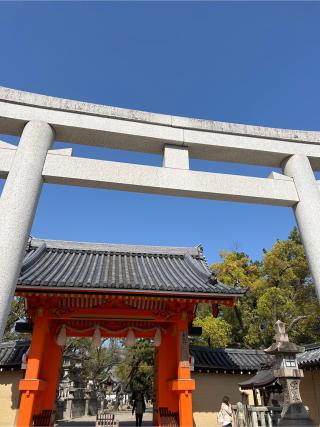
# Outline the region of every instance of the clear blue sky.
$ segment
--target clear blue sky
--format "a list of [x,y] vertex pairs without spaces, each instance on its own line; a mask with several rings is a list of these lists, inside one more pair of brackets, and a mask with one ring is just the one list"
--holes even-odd
[[[320,2],[298,2],[89,2],[0,2],[1,85],[49,95],[142,110],[240,123],[311,130],[319,130],[320,68]],[[295,221],[291,209],[139,194],[102,190],[45,185],[32,231],[33,235],[44,238],[165,245],[204,245],[209,262],[219,260],[219,250],[236,248],[248,253],[254,258],[261,258],[262,248],[270,248],[277,238],[286,238]],[[74,155],[139,163],[160,165],[161,158],[154,156],[75,146]],[[266,177],[271,170],[257,167],[194,161],[190,165],[195,169]]]

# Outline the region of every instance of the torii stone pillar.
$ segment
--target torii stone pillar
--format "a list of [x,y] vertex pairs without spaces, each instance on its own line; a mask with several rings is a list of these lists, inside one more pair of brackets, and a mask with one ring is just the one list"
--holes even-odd
[[310,269],[312,275],[319,299],[320,299],[320,192],[308,157],[304,155],[293,155],[284,162],[283,167],[284,174],[293,178],[299,199],[299,202],[293,206],[294,213],[308,261]]
[[47,123],[36,121],[30,121],[25,126],[0,198],[0,339],[2,338],[13,298],[15,289],[26,247],[43,181],[42,172],[47,153],[53,143],[54,131]]

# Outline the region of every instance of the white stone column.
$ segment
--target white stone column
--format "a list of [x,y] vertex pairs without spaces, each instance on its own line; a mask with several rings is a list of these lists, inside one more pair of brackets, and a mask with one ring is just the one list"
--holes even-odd
[[293,178],[299,198],[299,201],[293,208],[302,241],[308,261],[310,269],[319,299],[320,299],[320,192],[311,166],[308,158],[303,155],[293,155],[284,162],[283,169],[284,174]]
[[30,121],[25,125],[13,162],[0,198],[0,341],[3,334],[9,312],[27,243],[43,181],[42,172],[48,150],[51,146],[54,136],[54,131],[47,123],[36,121]]

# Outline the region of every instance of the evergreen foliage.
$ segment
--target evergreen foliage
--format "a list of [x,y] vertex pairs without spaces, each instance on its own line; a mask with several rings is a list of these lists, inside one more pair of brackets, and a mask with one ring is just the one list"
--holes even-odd
[[136,391],[143,391],[147,396],[151,397],[153,392],[154,355],[154,347],[150,340],[139,339],[133,347],[124,347],[123,352],[123,358],[116,368],[116,375],[120,381],[123,391],[132,393]]
[[228,345],[261,348],[267,347],[271,344],[274,333],[274,323],[279,319],[285,322],[291,340],[298,344],[307,344],[320,340],[320,307],[309,271],[304,251],[297,228],[293,228],[287,240],[278,240],[269,251],[264,250],[264,255],[261,262],[252,261],[246,254],[239,252],[221,252],[222,262],[216,263],[211,266],[220,281],[231,286],[239,285],[247,289],[246,295],[239,300],[235,310],[224,308],[220,309],[219,317],[223,319],[230,325],[232,330],[231,339]]
[[121,360],[121,347],[119,341],[115,339],[103,339],[100,346],[96,348],[91,346],[92,340],[89,338],[69,338],[64,349],[64,355],[67,356],[70,360],[71,365],[69,369],[70,375],[78,380],[82,384],[86,385],[88,381],[92,384],[94,388],[98,387],[101,382],[105,380],[113,369]]
[[25,340],[31,338],[30,334],[24,334],[16,333],[14,329],[15,327],[15,323],[19,320],[24,320],[26,315],[25,314],[25,302],[24,298],[20,297],[15,297],[12,303],[4,334],[2,340],[4,341],[8,341],[21,339]]
[[210,314],[202,318],[198,317],[193,321],[194,325],[202,327],[202,336],[199,338],[194,340],[193,344],[203,345],[207,345],[213,347],[227,347],[231,340],[231,336],[232,328],[230,324],[226,321],[222,319],[212,317]]

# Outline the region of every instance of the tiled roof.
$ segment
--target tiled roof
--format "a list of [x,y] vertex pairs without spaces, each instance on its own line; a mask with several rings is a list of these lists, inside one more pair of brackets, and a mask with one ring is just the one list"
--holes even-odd
[[241,295],[246,291],[242,288],[227,286],[217,281],[208,268],[200,248],[144,246],[81,243],[61,241],[47,241],[32,239],[27,250],[18,282],[18,287],[31,288],[110,290],[147,291],[173,293],[209,294],[218,296]]
[[267,370],[262,370],[257,372],[254,376],[246,380],[239,383],[239,386],[243,389],[261,388],[272,384],[276,382],[278,378],[273,375],[273,370],[271,369],[265,369]]
[[309,367],[319,366],[320,364],[320,342],[318,343],[307,345],[305,347],[305,352],[298,354],[297,357],[298,363],[300,368]]
[[20,369],[21,367],[22,357],[25,352],[29,349],[30,341],[12,341],[0,343],[0,368],[5,369]]
[[273,359],[273,358],[265,353],[261,350],[243,349],[226,349],[212,348],[201,346],[190,346],[190,353],[194,358],[194,367],[196,371],[202,370],[217,371],[232,371],[236,372],[245,371],[256,371],[260,369],[262,365],[270,365]]
[[[273,356],[266,354],[263,350],[241,349],[225,349],[211,348],[203,346],[190,346],[190,353],[195,359],[194,364],[195,370],[224,371],[256,371],[263,367],[271,366],[273,360]],[[306,345],[304,352],[297,355],[298,364],[301,369],[312,367],[320,366],[320,343],[316,343],[314,344]]]

